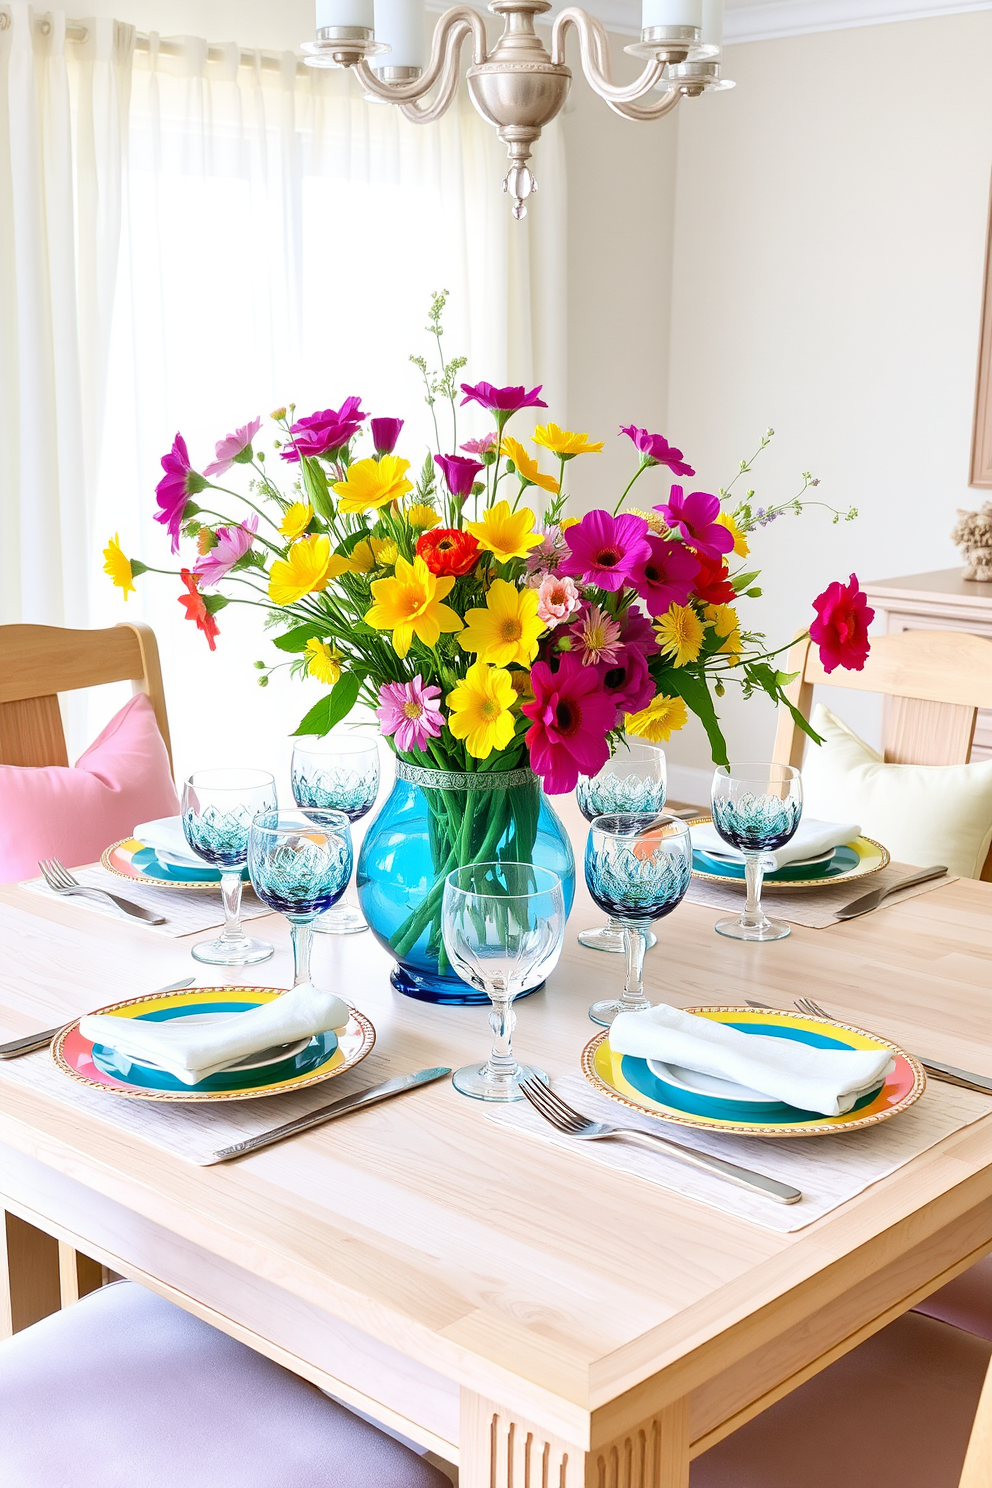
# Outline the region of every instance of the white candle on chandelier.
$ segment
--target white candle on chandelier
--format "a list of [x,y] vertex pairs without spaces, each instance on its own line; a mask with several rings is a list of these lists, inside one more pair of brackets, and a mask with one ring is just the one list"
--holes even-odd
[[664,27],[690,27],[701,28],[703,0],[642,0],[642,30]]
[[375,41],[387,44],[391,49],[376,60],[377,69],[396,67],[425,69],[427,57],[426,19],[423,0],[374,0]]
[[724,0],[703,0],[702,15],[702,34],[701,39],[704,44],[721,47],[722,45],[724,18]]
[[324,29],[342,27],[357,27],[371,30],[373,26],[373,0],[316,0],[316,28],[318,32]]

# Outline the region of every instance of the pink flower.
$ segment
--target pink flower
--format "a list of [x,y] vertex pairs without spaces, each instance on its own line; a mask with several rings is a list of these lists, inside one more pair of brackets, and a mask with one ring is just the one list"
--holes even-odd
[[646,430],[632,425],[622,427],[620,432],[627,435],[641,454],[641,467],[665,465],[677,476],[693,476],[696,471],[684,461],[682,451],[670,445],[663,435],[650,433]]
[[644,519],[630,514],[615,517],[603,510],[595,510],[586,514],[578,524],[569,528],[567,539],[569,551],[558,566],[561,573],[580,578],[583,583],[594,585],[611,592],[619,590],[628,582],[635,566],[649,558],[651,551],[647,538],[648,527]]
[[621,640],[626,647],[635,647],[647,657],[658,654],[660,650],[656,635],[650,622],[636,606],[631,606],[622,617]]
[[535,700],[522,703],[522,712],[534,721],[526,734],[532,768],[542,777],[545,790],[551,794],[574,791],[579,774],[594,776],[609,759],[608,733],[616,726],[616,706],[603,690],[596,669],[583,666],[576,655],[565,655],[557,672],[552,672],[548,664],[541,661],[535,662],[530,675]]
[[301,456],[313,457],[323,455],[334,455],[353,438],[368,415],[360,410],[360,397],[352,395],[344,402],[339,410],[328,409],[297,421],[289,430],[295,442],[280,452],[286,462],[299,463]]
[[593,604],[570,628],[570,633],[577,638],[582,652],[582,663],[587,666],[595,665],[602,661],[613,664],[618,660],[621,630],[620,624],[601,609],[599,605]]
[[252,443],[261,426],[261,419],[257,418],[248,424],[240,427],[234,432],[216,444],[216,460],[205,468],[204,475],[208,477],[223,474],[236,462],[246,463],[238,457],[247,456],[250,460]]
[[435,455],[435,462],[443,472],[447,486],[453,496],[464,499],[470,494],[477,475],[485,467],[480,462],[458,455]]
[[541,578],[538,593],[538,615],[551,630],[575,613],[581,605],[581,598],[574,581],[570,578],[549,574]]
[[172,541],[172,553],[178,553],[180,528],[192,495],[204,489],[205,481],[190,465],[187,446],[181,434],[177,433],[172,448],[160,461],[165,474],[156,487],[156,492],[159,511],[154,514],[154,519],[168,528]]
[[734,539],[728,528],[715,521],[720,511],[719,497],[703,492],[694,492],[685,497],[682,485],[672,484],[668,503],[655,507],[661,514],[669,528],[679,531],[687,543],[707,557],[717,558],[733,549]]
[[404,425],[404,420],[396,418],[384,417],[371,419],[370,426],[375,450],[377,455],[382,456],[392,454],[395,449],[399,436]]
[[645,708],[655,695],[656,688],[648,669],[645,653],[637,647],[623,646],[613,664],[604,660],[596,668],[605,692],[617,707],[617,726],[622,724],[625,713],[636,713]]
[[554,524],[544,526],[542,542],[529,553],[525,561],[528,573],[532,575],[542,575],[556,570],[567,551],[567,543],[560,527]]
[[484,457],[491,452],[495,453],[496,437],[495,433],[488,433],[480,438],[467,440],[460,447],[466,454]]
[[694,581],[700,570],[699,560],[683,543],[666,541],[654,536],[649,536],[650,556],[635,567],[631,575],[631,583],[645,603],[649,614],[656,616],[666,613],[672,604],[687,605]]
[[462,406],[474,401],[494,415],[497,427],[501,430],[512,414],[526,407],[546,408],[547,404],[537,396],[542,392],[541,385],[528,391],[522,386],[498,388],[486,381],[475,385],[462,384],[461,389],[465,396],[462,401]]
[[394,735],[398,750],[424,749],[428,739],[440,737],[443,717],[438,707],[441,693],[438,687],[425,685],[420,674],[407,683],[384,683],[379,690],[379,706],[376,710],[383,736]]
[[852,573],[847,586],[836,580],[813,601],[818,616],[809,627],[810,636],[819,649],[820,660],[829,674],[839,666],[853,670],[863,670],[870,648],[867,630],[876,613],[868,605],[856,576]]
[[245,523],[233,528],[221,527],[216,529],[217,545],[197,560],[193,571],[202,587],[214,587],[223,579],[252,546],[258,527],[259,517],[254,513]]

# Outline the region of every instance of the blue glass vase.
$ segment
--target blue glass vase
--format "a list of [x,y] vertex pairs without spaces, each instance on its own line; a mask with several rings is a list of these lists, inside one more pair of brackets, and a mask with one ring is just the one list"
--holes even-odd
[[571,910],[575,881],[574,857],[566,831],[531,771],[461,773],[419,768],[398,759],[396,780],[392,792],[368,828],[360,851],[356,880],[362,910],[375,937],[397,962],[390,979],[399,992],[422,1001],[445,1004],[488,1004],[489,997],[458,979],[448,964],[441,935],[441,902],[446,874],[467,863],[498,860],[528,862],[553,870],[562,879],[566,912]]

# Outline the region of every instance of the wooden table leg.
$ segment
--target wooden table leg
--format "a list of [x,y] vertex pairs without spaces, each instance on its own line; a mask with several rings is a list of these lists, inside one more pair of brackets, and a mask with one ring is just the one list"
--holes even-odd
[[61,1307],[67,1307],[104,1285],[106,1278],[105,1268],[98,1262],[76,1250],[67,1242],[58,1242],[58,1253]]
[[8,1212],[0,1211],[0,1338],[8,1337],[60,1309],[59,1245],[56,1239]]

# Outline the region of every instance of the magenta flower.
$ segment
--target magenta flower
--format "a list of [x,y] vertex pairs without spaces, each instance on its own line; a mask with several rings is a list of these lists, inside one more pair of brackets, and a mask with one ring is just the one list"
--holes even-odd
[[529,552],[525,561],[528,572],[531,576],[555,572],[568,551],[566,540],[559,525],[553,524],[542,527],[543,536],[541,543]]
[[654,508],[661,514],[669,528],[679,531],[687,543],[706,557],[717,559],[733,549],[734,541],[729,529],[715,520],[720,511],[720,502],[716,496],[702,492],[694,492],[685,497],[682,485],[673,484],[670,491],[669,502]]
[[379,706],[376,710],[383,736],[394,735],[397,748],[401,751],[425,749],[428,739],[440,737],[443,717],[438,707],[441,693],[438,687],[425,685],[419,673],[413,680],[405,683],[384,683],[379,690]]
[[461,390],[466,395],[462,400],[462,405],[475,401],[494,415],[498,429],[502,430],[511,415],[526,407],[547,408],[547,404],[538,397],[542,389],[541,385],[528,391],[522,386],[498,388],[487,382],[481,382],[474,386],[462,383]]
[[620,624],[594,603],[569,628],[571,635],[577,637],[583,665],[588,666],[604,662],[615,664],[619,656],[621,629]]
[[353,438],[368,415],[360,410],[360,397],[350,396],[338,410],[329,409],[316,413],[293,424],[290,430],[294,443],[281,451],[282,458],[291,463],[299,463],[301,456],[335,455]]
[[435,455],[435,462],[442,470],[449,490],[454,497],[463,499],[470,495],[476,476],[484,467],[482,463],[459,455]]
[[370,425],[375,451],[378,456],[393,454],[405,421],[397,418],[384,417],[372,418]]
[[223,474],[236,462],[244,463],[251,458],[251,449],[252,443],[261,426],[261,419],[257,418],[248,424],[240,427],[234,432],[216,444],[216,460],[206,467],[203,473],[206,478]]
[[564,655],[557,672],[552,672],[547,662],[539,661],[534,664],[530,677],[535,700],[521,704],[522,713],[534,720],[526,735],[532,768],[542,777],[547,793],[565,793],[574,790],[580,773],[590,776],[596,775],[609,758],[608,734],[616,724],[616,705],[603,689],[597,669],[583,666],[577,655]]
[[200,588],[216,586],[251,548],[257,533],[259,517],[254,514],[242,524],[234,528],[222,527],[216,529],[217,545],[197,560],[193,571],[200,583]]
[[654,630],[650,622],[635,605],[627,609],[622,619],[621,640],[625,646],[638,648],[646,657],[658,654],[660,649]]
[[572,578],[547,573],[543,578],[536,574],[529,583],[533,588],[539,579],[537,616],[551,629],[574,615],[581,605],[581,596]]
[[484,457],[491,453],[495,456],[496,434],[488,433],[480,438],[467,440],[460,447],[466,454]]
[[810,638],[818,646],[821,663],[828,674],[839,666],[853,670],[862,671],[871,647],[867,631],[876,613],[867,603],[867,597],[861,589],[856,575],[851,573],[848,585],[835,581],[812,601],[818,617],[809,625]]
[[172,541],[172,553],[178,553],[180,528],[191,496],[204,489],[205,481],[190,465],[187,445],[181,434],[177,433],[172,448],[160,461],[165,474],[156,487],[157,500],[159,511],[154,514],[154,519],[168,528]]
[[641,468],[659,465],[667,466],[676,476],[694,476],[695,470],[684,461],[682,451],[672,446],[661,434],[654,434],[644,429],[631,425],[621,427],[621,432],[630,438],[641,455]]
[[651,551],[647,538],[648,527],[644,519],[630,514],[615,517],[603,510],[595,510],[586,514],[578,524],[570,527],[567,536],[569,551],[559,564],[559,572],[612,592],[619,590],[629,581],[634,567],[650,557]]
[[599,664],[597,671],[605,691],[617,707],[617,726],[622,725],[624,714],[639,712],[649,704],[655,694],[656,688],[649,672],[644,652],[636,647],[627,646],[622,647],[614,664],[604,661]]
[[648,538],[651,550],[650,557],[636,566],[631,575],[631,583],[643,600],[650,615],[659,616],[667,612],[672,604],[687,605],[694,581],[700,570],[699,560],[683,543],[666,541],[653,535]]

